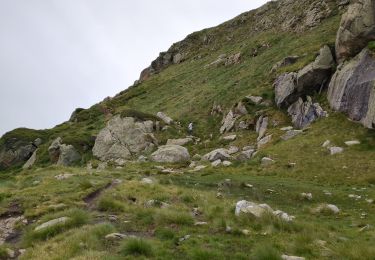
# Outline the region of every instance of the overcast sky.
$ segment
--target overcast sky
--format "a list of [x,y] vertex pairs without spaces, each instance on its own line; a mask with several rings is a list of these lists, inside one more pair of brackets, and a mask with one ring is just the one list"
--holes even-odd
[[6,132],[18,127],[25,127],[37,129],[50,128],[69,119],[71,112],[78,107],[87,108],[108,96],[112,96],[125,89],[137,79],[141,70],[146,67],[157,57],[159,52],[167,50],[171,44],[182,39],[192,32],[217,25],[242,13],[264,4],[267,0],[141,0],[0,0],[0,136]]

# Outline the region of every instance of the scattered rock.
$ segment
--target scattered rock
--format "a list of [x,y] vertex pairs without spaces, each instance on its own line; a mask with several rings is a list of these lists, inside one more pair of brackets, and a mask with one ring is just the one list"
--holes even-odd
[[264,213],[269,212],[273,212],[272,208],[266,204],[258,204],[244,200],[237,202],[235,210],[235,215],[238,216],[242,213],[249,214],[257,218],[260,218]]
[[188,235],[186,235],[178,240],[180,241],[178,242],[182,242],[187,240],[192,236]]
[[278,77],[274,83],[275,93],[275,100],[276,104],[279,108],[283,107],[287,107],[292,104],[298,99],[299,95],[294,92],[296,92],[297,84],[297,73],[292,72],[290,73],[283,74]]
[[40,231],[40,230],[55,226],[57,225],[64,224],[71,219],[68,217],[59,217],[61,218],[54,219],[44,223],[38,226],[33,230],[36,231]]
[[325,148],[329,147],[331,143],[330,140],[326,140],[322,145],[323,148]]
[[210,164],[214,167],[217,167],[221,165],[222,163],[223,162],[219,159],[215,161]]
[[141,163],[143,163],[148,161],[148,158],[145,156],[142,155],[138,157],[137,161]]
[[374,128],[375,124],[375,58],[368,49],[364,49],[363,51],[350,61],[341,65],[333,76],[328,91],[328,98],[330,105],[334,110],[342,112],[348,115],[349,118],[354,121],[361,122],[366,128]]
[[305,102],[300,97],[297,102],[296,102],[288,108],[288,114],[292,117],[292,121],[295,127],[301,129],[305,128],[311,124],[313,122],[320,118],[323,118],[328,116],[327,112],[323,110],[319,104],[320,103],[313,103],[311,97],[307,96],[307,98]]
[[15,232],[17,224],[22,222],[24,221],[28,221],[23,217],[25,216],[20,216],[18,217],[11,217],[3,219],[0,219],[0,246],[4,244],[7,238],[9,237]]
[[64,173],[62,174],[56,175],[55,177],[56,179],[61,181],[62,180],[68,179],[74,176],[74,174]]
[[233,164],[229,161],[224,161],[222,162],[223,166],[228,167],[232,165]]
[[279,130],[283,131],[289,131],[293,130],[293,127],[291,126],[287,126],[289,127],[284,127]]
[[181,139],[168,139],[167,144],[168,145],[175,145],[184,146],[194,141],[193,140],[192,138],[183,138]]
[[333,155],[343,153],[344,149],[340,147],[330,147],[329,150],[331,155]]
[[239,150],[239,148],[235,146],[230,146],[228,149],[228,154],[231,155],[237,153]]
[[262,139],[265,135],[267,130],[268,124],[268,117],[260,116],[256,124],[256,131],[258,134],[258,141]]
[[229,136],[225,136],[221,138],[222,140],[227,141],[235,141],[237,137],[237,135],[227,135]]
[[113,241],[126,239],[129,238],[135,238],[137,237],[133,235],[129,235],[118,233],[113,233],[106,235],[105,238],[107,240]]
[[303,131],[301,130],[289,130],[288,132],[281,136],[281,139],[285,141],[286,141],[295,137],[303,133]]
[[302,199],[309,200],[310,202],[313,198],[312,193],[301,193],[300,195]]
[[361,142],[357,140],[352,140],[354,141],[347,141],[344,143],[348,146],[352,146],[361,144]]
[[151,185],[155,183],[152,179],[148,178],[143,178],[141,181],[142,184]]
[[337,214],[341,211],[339,209],[336,205],[330,204],[323,204],[319,206],[315,209],[315,212],[320,213],[328,212],[329,213],[333,214]]
[[264,146],[270,142],[271,142],[272,138],[272,135],[269,135],[265,137],[258,141],[257,145],[258,147],[258,149]]
[[259,105],[261,102],[262,104],[263,98],[259,96],[253,96],[249,95],[251,96],[246,96],[247,101],[248,100],[255,105]]
[[346,13],[342,17],[341,23],[337,34],[336,43],[336,55],[338,60],[341,61],[346,58],[352,57],[359,53],[365,46],[366,48],[368,42],[375,39],[375,0],[362,0],[360,1],[356,1],[350,5]]
[[226,132],[228,132],[233,129],[234,125],[235,127],[236,118],[232,110],[230,110],[226,116],[224,118],[222,122],[222,125],[220,129],[220,133],[222,134]]
[[254,149],[250,149],[248,150],[242,151],[241,153],[236,156],[236,160],[241,161],[246,161],[251,159],[255,152],[255,150]]
[[190,160],[190,155],[187,149],[184,147],[176,145],[166,145],[164,146],[160,146],[157,151],[152,154],[151,155],[151,160],[156,162],[165,163],[171,163],[186,162]]
[[219,160],[227,160],[231,159],[231,156],[229,154],[227,149],[219,148],[221,149],[217,149],[203,156],[202,160],[213,162]]
[[267,166],[271,165],[275,163],[275,161],[270,158],[266,157],[263,157],[261,160],[261,165],[263,166]]
[[359,200],[362,198],[361,196],[353,194],[349,194],[348,197],[352,199]]
[[238,53],[231,55],[227,58],[225,62],[225,66],[236,65],[234,64],[239,64],[241,60],[241,53]]
[[295,218],[294,216],[290,216],[286,213],[280,210],[275,210],[277,211],[273,211],[273,215],[277,217],[286,222],[290,222],[294,220]]
[[170,204],[157,200],[150,200],[145,203],[145,207],[154,207],[167,208],[171,205]]
[[305,259],[304,257],[292,256],[287,255],[283,255],[280,257],[284,260],[305,260]]
[[245,229],[241,231],[242,234],[246,236],[249,236],[251,232],[249,230]]
[[209,224],[206,222],[195,222],[195,224],[193,225],[198,226],[204,226]]
[[174,121],[174,120],[162,112],[159,112],[155,115],[159,118],[165,123],[169,125],[171,125]]
[[81,156],[72,145],[69,145],[61,144],[59,148],[60,154],[59,153],[59,158],[57,162],[57,165],[67,166],[71,166],[80,161],[81,160]]

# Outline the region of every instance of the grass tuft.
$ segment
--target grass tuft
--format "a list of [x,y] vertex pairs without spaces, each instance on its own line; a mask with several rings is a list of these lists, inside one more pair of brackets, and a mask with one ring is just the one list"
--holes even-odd
[[131,255],[136,256],[144,256],[149,257],[153,255],[153,249],[150,243],[142,239],[131,239],[124,242],[121,248],[121,253],[123,256],[127,256]]

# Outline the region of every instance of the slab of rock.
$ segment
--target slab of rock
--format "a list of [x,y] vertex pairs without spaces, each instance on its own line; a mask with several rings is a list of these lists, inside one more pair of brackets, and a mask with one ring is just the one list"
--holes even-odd
[[129,238],[135,238],[137,237],[133,235],[129,235],[118,233],[112,233],[105,236],[106,241],[107,240],[115,241],[117,240],[121,240]]
[[236,203],[235,214],[237,216],[238,216],[242,213],[248,214],[253,216],[257,218],[260,218],[264,213],[269,212],[273,212],[272,208],[269,205],[265,204],[258,204],[253,202],[245,201],[247,200],[243,200]]
[[37,159],[37,153],[38,149],[34,151],[32,155],[28,160],[23,166],[22,168],[24,169],[28,169],[32,168],[32,167],[35,163]]
[[291,139],[303,133],[303,131],[301,130],[290,130],[288,131],[283,135],[281,137],[282,140],[286,141]]
[[142,185],[143,184],[151,185],[155,183],[154,180],[153,180],[150,178],[143,178],[141,181]]
[[356,1],[350,5],[347,11],[342,17],[341,23],[337,34],[336,43],[336,55],[338,60],[341,61],[346,58],[352,57],[359,53],[365,46],[366,48],[368,42],[375,39],[375,0],[360,0]]
[[219,159],[214,161],[210,164],[214,167],[217,167],[221,165],[222,163],[223,162]]
[[184,147],[176,145],[167,145],[163,146],[160,146],[157,151],[151,154],[151,160],[155,162],[166,163],[171,163],[186,162],[190,160],[190,155],[187,149]]
[[258,137],[257,139],[258,141],[262,139],[265,135],[267,130],[268,125],[268,121],[269,121],[268,117],[260,116],[256,124],[256,132],[258,133]]
[[301,193],[300,195],[302,199],[309,200],[310,202],[313,198],[313,197],[312,193]]
[[167,145],[175,145],[184,146],[194,141],[193,140],[192,138],[182,138],[180,139],[168,139],[167,141]]
[[225,141],[235,141],[237,137],[237,135],[229,135],[227,136],[223,136],[221,139]]
[[245,161],[250,160],[256,151],[254,149],[251,149],[243,151],[236,156],[236,160],[241,161]]
[[289,56],[287,57],[286,57],[282,60],[278,62],[272,67],[271,71],[272,73],[277,71],[280,68],[291,65],[297,62],[300,57],[298,56]]
[[54,177],[58,180],[63,180],[68,179],[74,176],[74,174],[64,173],[62,174],[57,175]]
[[350,119],[361,123],[368,128],[375,128],[375,58],[368,49],[365,49],[353,59],[339,67],[335,74],[333,76],[328,91],[328,99],[331,106],[334,110],[347,114]]
[[272,138],[272,135],[269,135],[265,137],[258,141],[257,144],[258,149],[264,146],[270,142],[271,142]]
[[319,205],[315,210],[315,212],[319,213],[328,212],[333,213],[331,214],[336,214],[340,213],[340,209],[335,205],[331,204],[321,204],[323,205]]
[[331,155],[333,155],[343,153],[344,149],[340,147],[330,147],[329,150]]
[[137,122],[135,118],[130,117],[122,118],[120,116],[116,116],[108,122],[106,127],[102,130],[100,132],[96,139],[92,154],[103,161],[114,161],[118,159],[122,159],[126,160],[131,159],[133,155],[138,155],[143,152],[149,152],[153,150],[157,144],[157,142],[150,130],[149,124],[144,122]]
[[210,152],[203,156],[202,160],[213,162],[217,160],[227,160],[231,159],[231,156],[229,154],[227,149],[221,148]]
[[277,217],[286,222],[290,222],[294,220],[296,218],[293,216],[291,216],[285,212],[284,212],[280,210],[275,210],[277,211],[273,211],[273,215]]
[[228,161],[224,161],[222,162],[223,166],[228,167],[232,165],[232,162]]
[[227,150],[229,155],[232,155],[238,152],[239,150],[240,149],[236,146],[230,146]]
[[33,230],[36,231],[40,231],[40,230],[55,226],[57,225],[64,224],[71,219],[68,217],[59,217],[61,218],[54,219],[44,223],[38,226]]
[[173,123],[174,121],[174,120],[162,112],[159,112],[155,115],[159,118],[165,123],[169,125]]
[[274,83],[275,93],[275,100],[276,104],[279,108],[283,107],[287,107],[293,103],[300,96],[299,93],[296,93],[297,85],[297,73],[292,72],[290,73],[283,74],[278,77]]
[[305,260],[305,259],[304,257],[292,256],[287,255],[283,255],[280,257],[284,260]]
[[322,145],[323,148],[326,148],[330,146],[331,142],[330,140],[326,140]]
[[279,130],[283,131],[288,131],[293,130],[293,127],[291,126],[287,126],[289,127],[284,127]]
[[258,96],[253,96],[249,95],[251,96],[246,96],[246,99],[250,101],[252,103],[256,105],[258,105],[262,103],[263,99],[262,97]]
[[292,117],[292,121],[295,127],[299,129],[301,129],[305,128],[315,121],[320,118],[328,117],[328,113],[322,109],[319,103],[313,103],[311,97],[307,96],[306,102],[301,99],[303,98],[299,98],[297,102],[296,102],[288,108],[288,114]]
[[230,110],[227,115],[223,118],[222,123],[222,125],[220,129],[220,133],[223,134],[223,133],[231,131],[235,125],[236,119],[237,119],[232,110]]
[[0,219],[0,246],[4,244],[8,237],[12,235],[15,232],[16,226],[19,223],[26,220],[23,215],[18,217],[11,217],[3,219]]

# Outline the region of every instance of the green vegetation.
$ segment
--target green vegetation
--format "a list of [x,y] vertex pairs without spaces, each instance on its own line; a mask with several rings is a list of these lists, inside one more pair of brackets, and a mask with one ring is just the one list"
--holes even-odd
[[121,250],[121,254],[125,256],[131,255],[135,256],[139,256],[141,255],[149,257],[153,255],[153,251],[152,247],[147,241],[140,239],[132,239],[125,241],[125,242],[122,246]]

